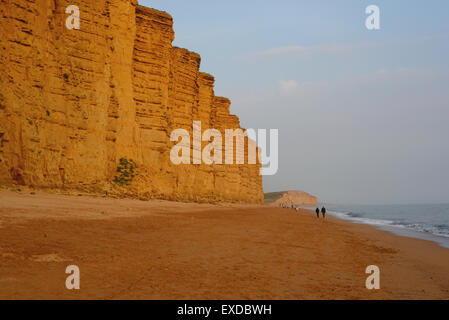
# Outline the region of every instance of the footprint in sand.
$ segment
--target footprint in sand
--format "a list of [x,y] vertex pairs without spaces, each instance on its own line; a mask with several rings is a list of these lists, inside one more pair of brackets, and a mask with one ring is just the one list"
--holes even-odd
[[0,283],[10,282],[14,282],[19,281],[19,279],[11,277],[3,277],[5,278],[0,278]]
[[30,260],[37,262],[63,262],[68,260],[54,253],[50,253],[52,254],[35,255],[31,256]]

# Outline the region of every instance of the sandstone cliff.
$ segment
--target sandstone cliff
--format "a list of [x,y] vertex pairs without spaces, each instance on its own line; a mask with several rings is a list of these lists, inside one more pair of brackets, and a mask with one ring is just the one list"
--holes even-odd
[[311,206],[317,206],[318,201],[317,197],[314,196],[302,191],[287,191],[283,192],[277,192],[269,193],[265,194],[265,202],[271,205],[275,206],[290,207],[293,205],[294,207]]
[[[193,120],[201,120],[203,131],[209,128],[240,128],[238,117],[230,114],[230,100],[214,95],[214,77],[199,71],[201,58],[198,54],[172,46],[174,35],[172,17],[167,13],[137,5],[136,0],[78,0],[76,4],[81,10],[81,30],[70,30],[65,27],[66,9],[73,1],[57,0],[0,0],[0,184],[20,184],[43,188],[70,189],[151,198],[213,202],[222,201],[263,202],[262,180],[259,172],[260,164],[252,165],[173,165],[169,158],[171,146],[170,133],[174,128],[185,128],[191,134]],[[113,181],[121,158],[133,160],[137,166],[135,177],[129,186],[117,186]]]

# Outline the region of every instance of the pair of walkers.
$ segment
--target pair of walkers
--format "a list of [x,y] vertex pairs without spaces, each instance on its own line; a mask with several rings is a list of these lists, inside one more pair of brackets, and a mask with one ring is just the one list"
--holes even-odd
[[[324,220],[326,213],[326,208],[323,206],[321,210],[321,212]],[[316,212],[317,218],[319,218],[320,210],[319,208],[316,208]]]

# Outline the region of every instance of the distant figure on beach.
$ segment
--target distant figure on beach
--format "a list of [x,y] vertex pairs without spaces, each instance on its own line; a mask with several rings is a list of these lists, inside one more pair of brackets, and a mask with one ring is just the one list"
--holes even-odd
[[319,208],[316,208],[316,212],[317,218],[319,218],[319,214],[320,212]]
[[321,210],[322,216],[323,214],[323,220],[325,218],[326,210],[327,209],[323,206]]

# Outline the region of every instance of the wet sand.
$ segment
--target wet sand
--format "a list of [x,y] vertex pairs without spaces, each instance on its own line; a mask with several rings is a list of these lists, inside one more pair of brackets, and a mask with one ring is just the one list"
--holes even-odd
[[[67,196],[27,190],[19,192],[0,190],[0,299],[449,299],[449,250],[427,241],[397,236],[387,232],[330,217],[318,220],[314,213],[306,210],[296,211],[265,206],[192,204],[163,201],[150,201],[107,199],[88,196]],[[73,264],[79,266],[81,274],[81,290],[71,292],[65,288],[66,267]],[[365,285],[367,265],[377,265],[380,269],[380,290],[366,290]]]

